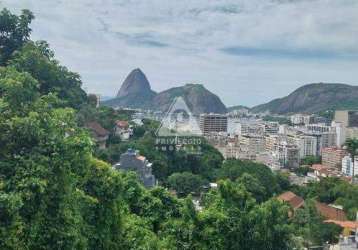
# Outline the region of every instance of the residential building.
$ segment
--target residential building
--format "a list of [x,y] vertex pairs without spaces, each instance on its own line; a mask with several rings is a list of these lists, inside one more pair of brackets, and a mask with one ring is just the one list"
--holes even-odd
[[352,177],[354,173],[354,176],[357,176],[358,174],[358,159],[355,159],[353,164],[353,162],[351,156],[347,155],[342,158],[342,173],[346,176]]
[[339,147],[340,147],[345,143],[346,139],[346,127],[344,127],[343,123],[339,122],[337,122],[333,121],[331,125],[334,130],[336,133],[336,146]]
[[280,141],[280,136],[276,135],[267,135],[265,138],[265,151],[272,151],[276,150],[276,148],[277,146]]
[[106,143],[108,139],[110,132],[105,129],[97,122],[93,121],[86,124],[85,127],[89,129],[94,140],[97,144],[98,144],[99,148],[103,149],[106,148]]
[[345,136],[340,140],[342,146],[343,144],[346,139],[353,138],[358,138],[358,111],[342,110],[338,111],[335,111],[334,123],[341,123],[343,128],[342,134]]
[[228,118],[226,115],[209,113],[211,114],[201,114],[199,119],[201,132],[205,135],[210,135],[211,133],[226,132],[227,132],[228,128]]
[[265,131],[265,125],[263,124],[258,123],[254,122],[240,122],[237,127],[237,131],[239,135],[252,135],[250,134],[259,135],[264,135]]
[[337,135],[336,131],[326,131],[328,132],[323,132],[321,135],[321,148],[334,147],[336,147],[337,143]]
[[239,137],[239,143],[241,151],[246,155],[248,159],[254,160],[256,159],[256,155],[264,151],[265,151],[265,139],[263,136],[257,135],[245,135]]
[[323,217],[328,220],[343,221],[347,221],[347,217],[345,213],[342,208],[335,206],[322,203],[318,202],[315,202],[315,206],[319,214]]
[[293,125],[298,125],[309,124],[311,120],[311,116],[309,115],[297,114],[293,114],[295,115],[290,116],[290,120]]
[[139,155],[138,151],[132,149],[128,149],[126,153],[122,154],[120,158],[120,162],[114,165],[114,168],[118,170],[131,171],[132,171],[136,172],[138,177],[145,187],[149,188],[155,186],[156,184],[156,179],[154,175],[152,173],[152,163],[151,163],[143,156]]
[[276,171],[281,169],[281,166],[278,157],[278,155],[273,152],[272,152],[264,151],[266,152],[262,152],[256,155],[256,162],[261,163],[269,167],[272,171]]
[[316,156],[317,154],[317,138],[313,136],[301,135],[297,136],[295,136],[291,139],[293,143],[293,144],[297,145],[300,151],[300,158],[303,158],[307,156]]
[[277,134],[279,131],[279,123],[277,122],[266,122],[264,125],[264,132],[267,134]]
[[344,127],[358,127],[358,111],[344,110],[336,110],[335,113],[334,121],[342,123]]
[[301,197],[290,191],[286,191],[288,192],[283,193],[277,197],[278,200],[286,203],[289,204],[292,210],[289,213],[290,218],[295,212],[298,209],[303,207],[304,205],[304,199]]
[[242,158],[242,157],[239,145],[238,145],[235,143],[233,143],[229,142],[228,144],[224,146],[220,146],[216,147],[222,155],[223,155],[224,159],[238,159]]
[[319,123],[321,124],[309,124],[305,126],[308,131],[324,133],[325,132],[329,132],[332,128],[332,127],[325,125],[327,124],[323,124]]
[[327,148],[323,148],[322,151],[322,165],[326,166],[330,168],[335,168],[341,170],[342,165],[342,161],[343,157],[347,155],[347,152],[343,149],[333,147],[329,147]]
[[278,145],[277,150],[279,161],[283,167],[290,168],[290,169],[299,167],[300,157],[300,152],[299,148],[295,145],[288,144],[285,142],[283,142]]
[[342,177],[342,175],[340,171],[336,168],[332,168],[325,166],[321,164],[314,164],[309,168],[314,171],[312,173],[308,173],[307,175],[314,178],[314,179],[318,181],[322,178],[331,177]]
[[130,127],[128,121],[119,120],[117,121],[116,121],[114,130],[116,135],[120,137],[121,139],[121,140],[125,141],[129,140],[133,133],[133,131]]

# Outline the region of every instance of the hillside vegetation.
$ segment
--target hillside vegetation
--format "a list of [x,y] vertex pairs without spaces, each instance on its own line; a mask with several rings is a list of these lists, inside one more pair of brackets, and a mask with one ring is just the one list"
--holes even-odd
[[331,83],[315,83],[302,86],[287,96],[282,98],[276,99],[268,103],[256,106],[250,110],[254,112],[263,112],[268,111],[271,113],[277,114],[298,113],[298,112],[305,113],[317,113],[328,110],[351,109],[358,109],[358,86],[353,86],[345,84]]

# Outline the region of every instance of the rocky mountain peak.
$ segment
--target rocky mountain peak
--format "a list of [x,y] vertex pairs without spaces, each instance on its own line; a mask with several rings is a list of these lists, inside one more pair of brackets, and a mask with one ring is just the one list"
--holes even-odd
[[125,97],[131,95],[149,95],[153,94],[150,84],[146,76],[142,71],[141,69],[137,68],[133,70],[132,70],[128,76],[127,76],[122,85],[117,95],[117,97]]

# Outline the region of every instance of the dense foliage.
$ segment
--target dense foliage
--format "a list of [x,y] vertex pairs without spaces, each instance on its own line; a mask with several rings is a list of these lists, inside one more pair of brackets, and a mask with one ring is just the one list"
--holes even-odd
[[[142,125],[134,125],[134,134],[131,140],[124,142],[113,135],[113,124],[117,119],[129,120],[131,113],[103,107],[96,108],[82,90],[80,77],[59,64],[46,43],[29,41],[30,30],[28,26],[33,18],[32,12],[24,11],[19,17],[5,10],[0,13],[0,200],[0,249],[195,249],[256,249],[279,250],[301,248],[298,238],[306,237],[310,243],[336,239],[337,228],[327,228],[320,217],[311,211],[309,205],[297,217],[289,218],[289,207],[276,199],[276,195],[290,188],[287,177],[271,172],[266,166],[248,161],[223,161],[221,154],[207,143],[202,144],[202,155],[190,155],[184,151],[170,152],[160,152],[156,150],[154,133],[158,125],[155,121],[144,120]],[[358,189],[351,191],[348,183],[328,179],[321,184],[313,184],[307,188],[296,189],[302,196],[343,205],[351,217],[357,208]],[[114,170],[109,164],[118,161],[120,154],[129,147],[136,148],[152,162],[154,173],[162,185],[151,189],[145,189],[134,174]],[[83,125],[87,122],[95,120],[111,132],[106,150],[97,149]],[[210,182],[217,182],[218,187],[203,193],[201,188]],[[202,202],[195,208],[190,193],[201,196]],[[183,198],[178,198],[163,187],[169,187],[178,191]],[[313,234],[318,230],[324,230],[319,234]]]

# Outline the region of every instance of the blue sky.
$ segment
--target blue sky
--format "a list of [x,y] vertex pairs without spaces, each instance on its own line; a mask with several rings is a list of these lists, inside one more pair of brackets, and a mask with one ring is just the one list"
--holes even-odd
[[358,0],[352,0],[175,0],[15,0],[0,0],[0,4],[16,12],[26,7],[35,13],[36,19],[33,23],[33,39],[48,40],[58,59],[72,70],[81,73],[85,90],[108,96],[114,96],[127,74],[133,69],[139,67],[145,72],[154,90],[158,91],[188,83],[200,83],[221,97],[226,105],[242,104],[252,106],[286,95],[303,84],[315,82],[337,82],[358,85]]

